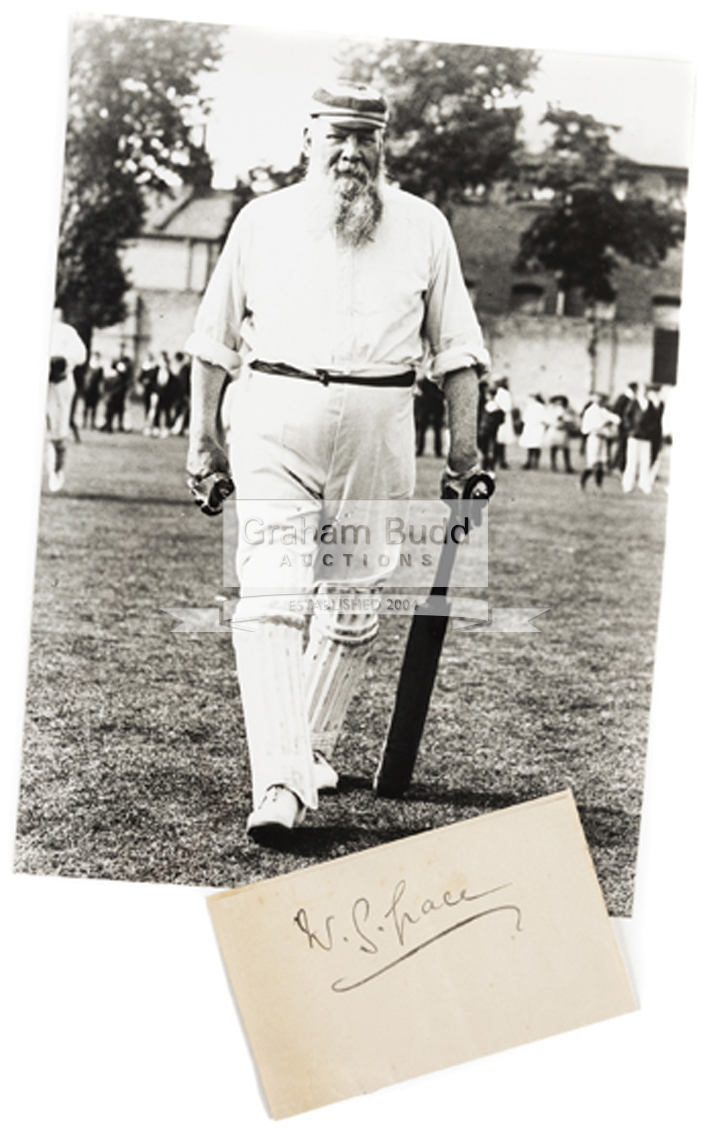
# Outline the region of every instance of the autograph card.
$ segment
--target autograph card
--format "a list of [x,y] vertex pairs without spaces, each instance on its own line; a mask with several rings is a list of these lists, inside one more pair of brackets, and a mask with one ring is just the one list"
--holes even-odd
[[281,1118],[467,1060],[632,1011],[635,1006],[570,791],[564,792],[294,873],[209,897],[212,919],[274,1118]]

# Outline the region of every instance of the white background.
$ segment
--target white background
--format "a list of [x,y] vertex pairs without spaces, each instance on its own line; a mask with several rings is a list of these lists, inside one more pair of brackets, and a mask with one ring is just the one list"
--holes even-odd
[[[69,5],[60,3],[17,6],[3,27],[2,60],[2,382],[0,469],[4,507],[0,642],[2,649],[2,924],[3,1122],[14,1131],[150,1131],[266,1127],[269,1119],[211,930],[204,890],[11,875],[11,864],[42,449],[43,401],[57,223]],[[708,411],[704,282],[707,259],[706,214],[709,193],[705,145],[693,155],[680,377],[668,548],[635,916],[616,927],[641,1008],[637,1014],[509,1052],[298,1117],[291,1125],[305,1128],[473,1125],[493,1129],[630,1127],[649,1122],[680,1128],[700,1127],[706,1117],[706,845],[707,738],[705,496]],[[295,6],[262,0],[257,9],[238,3],[97,3],[84,10],[323,30],[689,59],[699,64],[697,138],[708,138],[704,17],[693,0],[636,4],[598,0],[581,8],[564,0],[489,5],[499,14],[453,0],[418,6],[361,0],[349,11],[303,0]]]

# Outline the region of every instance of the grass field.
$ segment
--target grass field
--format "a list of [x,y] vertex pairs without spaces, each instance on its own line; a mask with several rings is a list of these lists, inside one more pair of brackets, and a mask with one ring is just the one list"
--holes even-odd
[[[449,633],[413,783],[404,802],[378,801],[369,788],[388,720],[409,623],[406,618],[382,617],[380,639],[334,760],[342,775],[340,792],[322,797],[320,809],[293,838],[292,851],[273,852],[248,843],[242,830],[250,805],[250,781],[229,635],[175,633],[163,607],[213,605],[221,584],[221,526],[199,514],[184,489],[184,439],[151,440],[136,432],[120,435],[88,433],[69,449],[66,492],[41,501],[23,769],[18,813],[16,869],[20,872],[229,887],[572,787],[610,912],[623,916],[631,911],[665,529],[666,469],[651,496],[622,496],[617,476],[601,492],[581,493],[577,476],[521,471],[517,452],[511,470],[500,473],[490,518],[489,605],[548,608],[535,635]],[[419,496],[436,496],[440,462],[428,456],[419,460]]]

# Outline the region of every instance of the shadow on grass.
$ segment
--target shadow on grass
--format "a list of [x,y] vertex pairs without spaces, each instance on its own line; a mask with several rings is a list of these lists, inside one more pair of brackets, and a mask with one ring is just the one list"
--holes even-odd
[[363,776],[346,774],[340,774],[337,789],[337,794],[345,794],[364,791],[372,792],[372,778]]
[[[403,810],[401,823],[390,820],[387,828],[359,826],[337,823],[318,826],[308,826],[274,835],[265,843],[254,847],[300,860],[319,861],[361,851],[426,831],[413,826]],[[602,807],[579,807],[579,813],[589,847],[595,849],[627,846],[629,836],[636,834],[639,818],[630,815],[621,810]],[[495,811],[528,799],[501,794],[452,791],[445,797],[448,805],[465,807],[468,812],[472,807],[483,812]],[[353,791],[361,788],[366,779],[350,779],[345,790]],[[407,796],[407,801],[433,801],[422,788],[418,797]],[[407,802],[382,802],[389,807],[388,815],[392,817],[396,807]]]
[[334,857],[347,855],[410,836],[413,831],[408,827],[390,827],[386,829],[369,829],[350,825],[331,824],[320,826],[306,826],[290,831],[276,832],[257,846],[268,852],[277,852],[297,858],[306,858],[312,860],[330,860]]
[[[406,801],[442,805],[468,810],[475,809],[482,813],[493,812],[536,799],[541,794],[533,790],[511,792],[477,791],[459,788],[446,789],[419,783],[410,787],[406,794]],[[577,804],[580,819],[589,847],[611,847],[637,843],[641,815],[630,813],[623,808]]]
[[442,788],[421,783],[412,785],[406,792],[406,800],[457,807],[467,809],[474,808],[478,810],[490,811],[505,808],[535,799],[539,794],[533,791],[526,792],[522,790],[515,792],[495,792],[462,788]]
[[68,492],[61,497],[70,502],[110,503],[153,506],[164,506],[181,507],[191,510],[189,497],[184,498],[174,498],[163,496],[155,497],[138,494],[126,495],[99,493],[82,493]]

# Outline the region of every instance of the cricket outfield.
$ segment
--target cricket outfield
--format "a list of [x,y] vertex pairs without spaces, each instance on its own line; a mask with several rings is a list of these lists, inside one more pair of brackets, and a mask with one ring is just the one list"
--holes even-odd
[[[548,471],[524,472],[514,451],[511,470],[501,472],[489,515],[489,588],[476,594],[496,607],[547,608],[535,634],[450,632],[446,639],[413,782],[403,802],[376,799],[370,784],[387,728],[410,619],[382,616],[378,642],[334,759],[342,778],[339,792],[322,796],[319,811],[293,836],[292,851],[272,852],[247,841],[243,828],[251,803],[245,736],[228,633],[175,633],[165,607],[212,606],[221,590],[221,523],[194,508],[184,483],[185,440],[86,431],[68,453],[66,491],[41,500],[23,765],[18,815],[16,870],[27,873],[231,887],[572,787],[610,912],[625,916],[631,911],[664,545],[668,451],[653,496],[622,496],[617,475],[607,480],[603,492],[580,492],[578,476]],[[441,460],[419,458],[418,497],[437,497]]]

